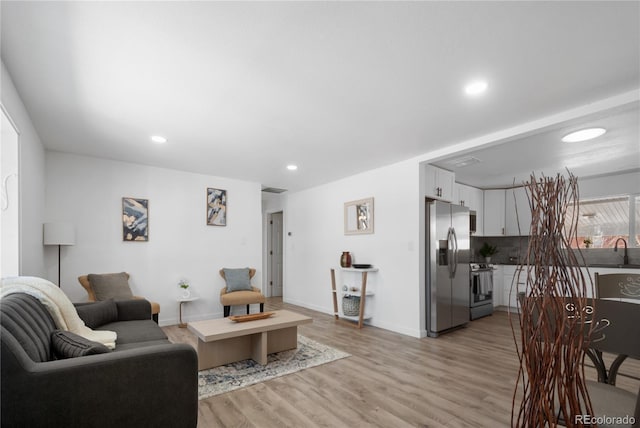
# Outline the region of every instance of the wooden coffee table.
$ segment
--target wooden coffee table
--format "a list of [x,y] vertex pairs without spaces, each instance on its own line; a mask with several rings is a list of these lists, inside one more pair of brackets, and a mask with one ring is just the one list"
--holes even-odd
[[268,354],[297,348],[297,325],[312,323],[312,318],[286,310],[278,310],[270,317],[265,319],[242,322],[235,322],[227,318],[190,322],[187,327],[198,337],[197,349],[199,370],[210,368],[250,358],[262,365],[266,365]]

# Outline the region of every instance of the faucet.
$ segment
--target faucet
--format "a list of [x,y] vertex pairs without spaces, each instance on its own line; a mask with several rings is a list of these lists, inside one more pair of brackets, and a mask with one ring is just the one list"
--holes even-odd
[[621,241],[624,243],[624,248],[623,265],[628,265],[629,263],[629,261],[627,251],[627,243],[625,239],[623,238],[618,238],[615,243],[614,249],[614,253],[618,251],[618,242]]

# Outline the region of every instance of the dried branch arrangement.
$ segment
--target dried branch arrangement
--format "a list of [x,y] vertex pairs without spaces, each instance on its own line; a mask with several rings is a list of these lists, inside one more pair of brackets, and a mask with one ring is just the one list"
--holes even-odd
[[[520,369],[512,406],[512,427],[556,427],[560,418],[567,427],[575,426],[575,415],[592,414],[585,381],[583,364],[588,343],[585,337],[590,337],[590,324],[583,321],[587,310],[587,286],[594,287],[589,277],[583,275],[577,258],[582,253],[570,250],[570,242],[577,234],[578,206],[578,189],[577,180],[570,172],[568,179],[562,176],[537,178],[532,174],[529,182],[525,183],[532,216],[531,233],[527,253],[528,264],[520,269],[518,276],[526,275],[526,290],[520,290],[519,299],[521,311],[519,318],[519,333],[514,324],[514,317],[510,317],[520,363]],[[520,387],[523,394],[522,402],[517,403],[517,393]],[[567,213],[570,205],[574,208],[570,217]],[[517,285],[519,277],[513,281]]]

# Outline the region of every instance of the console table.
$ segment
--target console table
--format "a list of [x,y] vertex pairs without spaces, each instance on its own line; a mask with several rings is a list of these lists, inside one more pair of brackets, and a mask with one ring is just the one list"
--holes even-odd
[[[353,268],[341,268],[341,271],[346,272],[356,272],[361,273],[361,286],[359,291],[342,291],[342,296],[356,296],[360,297],[360,305],[358,317],[352,316],[348,316],[342,315],[342,318],[358,322],[354,326],[358,328],[362,328],[364,324],[365,316],[366,297],[375,295],[372,291],[367,291],[367,283],[368,273],[378,272],[378,268],[370,268],[363,269]],[[340,316],[338,306],[338,291],[336,287],[335,273],[335,269],[331,269],[331,280],[334,314],[336,320],[340,319]]]

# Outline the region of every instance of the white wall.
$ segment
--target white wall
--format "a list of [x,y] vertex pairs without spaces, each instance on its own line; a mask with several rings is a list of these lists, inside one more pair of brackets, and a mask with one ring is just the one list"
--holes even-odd
[[19,188],[18,184],[19,174],[19,140],[17,131],[3,109],[0,113],[1,117],[0,126],[0,184],[1,188],[0,229],[0,270],[2,277],[13,276],[18,276],[20,271],[20,246],[19,241],[20,237],[19,230],[20,219],[19,206]]
[[[323,312],[333,314],[330,274],[330,268],[337,268],[337,284],[340,289],[344,283],[359,285],[360,278],[358,273],[344,273],[339,270],[339,259],[343,251],[351,251],[355,263],[369,263],[380,269],[378,273],[369,274],[369,283],[376,294],[367,304],[372,311],[371,325],[420,338],[419,241],[419,199],[418,195],[419,173],[417,160],[410,160],[373,170],[324,185],[287,195],[285,210],[285,246],[284,301]],[[374,197],[374,235],[344,235],[344,202]]]
[[595,198],[607,196],[625,195],[632,194],[640,194],[640,172],[635,171],[621,174],[595,177],[589,178],[582,178],[578,177],[578,182],[581,199],[590,198]]
[[[223,267],[257,267],[258,271],[253,281],[253,285],[260,287],[262,272],[261,188],[257,183],[54,152],[47,152],[47,180],[46,203],[47,222],[70,222],[76,225],[76,245],[62,248],[62,288],[72,301],[86,301],[86,294],[76,278],[83,274],[128,271],[131,275],[130,283],[134,293],[161,303],[160,325],[177,324],[178,316],[178,280],[184,277],[191,282],[192,294],[200,296],[200,300],[184,305],[183,319],[190,321],[222,316],[222,307],[219,302],[219,291],[225,285],[217,270]],[[122,242],[121,197],[135,197],[149,200],[149,242]],[[225,227],[207,226],[205,216],[206,187],[226,189],[228,198],[228,221]],[[57,279],[57,247],[47,247],[47,275],[49,279]]]
[[19,172],[20,207],[20,275],[43,277],[45,273],[44,254],[44,248],[42,242],[42,225],[44,221],[45,193],[45,149],[18,94],[4,63],[2,63],[0,79],[0,97],[2,104],[19,131],[19,155],[20,159]]

